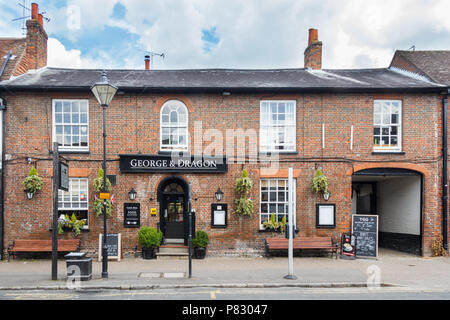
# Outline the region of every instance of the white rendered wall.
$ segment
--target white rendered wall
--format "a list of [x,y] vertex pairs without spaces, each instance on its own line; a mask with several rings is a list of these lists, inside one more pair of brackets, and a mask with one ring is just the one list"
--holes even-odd
[[384,232],[399,233],[403,234],[420,235],[420,227],[421,223],[420,218],[421,192],[421,180],[420,176],[408,176],[406,177],[397,177],[387,180],[377,182],[377,213],[379,216],[379,231]]

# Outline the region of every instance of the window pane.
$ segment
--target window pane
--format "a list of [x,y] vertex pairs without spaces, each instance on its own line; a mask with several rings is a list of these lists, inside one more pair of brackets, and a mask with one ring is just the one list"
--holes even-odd
[[391,137],[391,144],[392,146],[396,146],[398,144],[398,140],[397,137]]
[[87,102],[85,101],[81,101],[80,104],[80,112],[82,113],[86,113],[87,115],[88,110],[87,106]]
[[72,113],[78,113],[79,111],[79,102],[75,102],[77,101],[73,102],[72,103]]
[[261,213],[268,213],[268,204],[266,203],[261,203]]
[[380,127],[375,127],[374,130],[374,135],[379,135],[380,133]]
[[389,144],[389,137],[382,137],[382,145],[384,145],[388,146]]
[[55,102],[55,112],[62,112],[62,102]]
[[71,103],[69,102],[65,102],[67,101],[63,102],[63,109],[64,113],[70,113],[71,109]]
[[374,114],[374,124],[381,124],[381,114]]
[[57,113],[56,115],[55,113],[55,123],[59,123],[58,124],[62,123],[62,115],[61,113]]
[[64,121],[65,124],[69,124],[71,122],[71,118],[70,113],[65,113],[63,117]]
[[74,124],[78,124],[80,119],[79,118],[79,114],[72,114],[72,123]]
[[383,119],[382,117],[383,121],[383,124],[390,124],[390,118],[391,120],[390,114],[383,114]]
[[88,122],[87,118],[87,114],[83,113],[81,114],[80,115],[80,123],[85,124],[89,123]]
[[398,114],[392,114],[391,117],[391,123],[393,124],[397,124],[398,122]]

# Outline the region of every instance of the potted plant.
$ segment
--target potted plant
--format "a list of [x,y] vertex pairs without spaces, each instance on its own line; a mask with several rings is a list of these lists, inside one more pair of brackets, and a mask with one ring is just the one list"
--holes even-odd
[[26,192],[28,200],[29,199],[31,199],[36,192],[41,190],[42,188],[43,183],[42,179],[38,174],[36,168],[33,166],[30,170],[28,177],[25,178],[23,182],[24,191]]
[[197,259],[204,259],[206,254],[206,248],[208,244],[209,239],[208,235],[205,231],[199,230],[195,232],[195,237],[192,241],[192,245],[194,249],[194,257]]
[[327,177],[325,177],[320,169],[318,170],[317,170],[311,184],[311,191],[315,193],[321,193],[325,196],[329,195],[328,188],[328,181]]
[[238,196],[238,198],[234,200],[235,210],[236,213],[241,215],[248,216],[253,212],[253,200],[246,198],[251,189],[253,185],[252,180],[248,177],[248,173],[245,168],[242,173],[240,178],[236,179],[235,186],[235,191]]
[[[103,191],[103,187],[104,173],[103,169],[99,169],[98,176],[98,177],[94,179],[93,185],[94,191],[98,193]],[[96,214],[97,217],[103,214],[103,199],[99,199],[96,195],[94,201],[93,205],[93,209]],[[104,201],[106,201],[106,211],[107,217],[110,217],[112,212],[112,204],[110,199]],[[106,178],[106,188],[107,192],[111,192],[111,183],[108,178],[107,180]]]
[[62,214],[58,220],[58,234],[62,234],[67,230],[72,230],[73,234],[76,236],[80,235],[81,231],[81,230],[86,223],[86,220],[82,219],[81,220],[77,219],[76,215],[73,213],[69,218],[69,214],[63,215]]
[[144,226],[139,229],[138,235],[138,240],[142,247],[142,255],[143,259],[154,259],[156,255],[155,249],[156,249],[160,246],[162,239],[162,232],[154,228]]

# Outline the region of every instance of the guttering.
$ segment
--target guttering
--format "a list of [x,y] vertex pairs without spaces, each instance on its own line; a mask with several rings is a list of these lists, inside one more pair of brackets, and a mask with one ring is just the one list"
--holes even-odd
[[[224,91],[234,94],[256,93],[265,94],[275,94],[279,93],[286,94],[305,94],[309,93],[314,94],[332,94],[355,93],[436,93],[442,91],[442,87],[438,86],[422,87],[212,87],[166,87],[162,86],[156,87],[131,87],[121,86],[120,91],[127,93],[170,93],[174,94],[189,93],[219,93],[221,96]],[[31,85],[9,85],[5,84],[0,86],[0,91],[18,91],[41,92],[90,92],[90,87],[84,86],[53,86]]]
[[443,194],[442,201],[443,213],[442,211],[443,219],[443,225],[442,229],[443,241],[443,246],[445,250],[448,250],[448,180],[447,176],[448,152],[448,95],[450,95],[450,89],[448,89],[447,96],[443,100],[443,170],[442,174],[443,180]]

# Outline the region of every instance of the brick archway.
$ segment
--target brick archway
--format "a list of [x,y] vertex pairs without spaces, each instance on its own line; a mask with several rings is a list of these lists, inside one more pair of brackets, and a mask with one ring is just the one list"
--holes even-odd
[[421,173],[424,177],[428,177],[430,173],[429,174],[429,170],[419,165],[410,163],[388,162],[384,163],[371,163],[357,164],[352,167],[354,168],[349,169],[346,173],[347,176],[351,176],[355,173],[366,169],[385,168],[392,168],[405,169],[415,171]]

